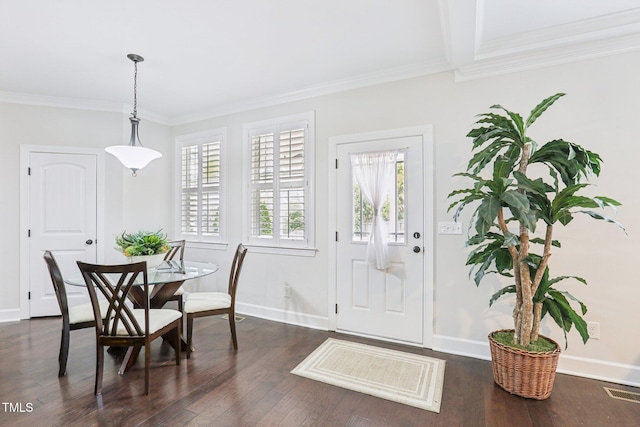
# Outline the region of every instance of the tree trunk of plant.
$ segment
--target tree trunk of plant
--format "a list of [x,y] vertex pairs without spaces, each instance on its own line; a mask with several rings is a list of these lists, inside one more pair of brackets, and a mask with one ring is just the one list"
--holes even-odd
[[[543,255],[537,269],[532,285],[532,297],[536,293],[548,264],[548,261],[551,255],[553,225],[548,224],[546,230]],[[542,303],[536,303],[534,309],[533,315],[534,317],[533,321],[534,321],[533,327],[531,331],[531,341],[536,341],[538,338],[542,312]]]
[[537,341],[539,336],[539,332],[541,321],[542,307],[542,303],[536,302],[534,304],[533,323],[531,333],[530,341],[533,342]]
[[[520,318],[515,330],[514,341],[518,344],[524,346],[528,346],[530,342],[532,327],[533,302],[532,297],[531,277],[527,259],[529,252],[529,235],[528,230],[524,225],[520,225],[520,249],[518,255],[518,259],[521,299],[519,306]],[[530,156],[530,144],[526,143],[523,147],[520,161],[519,172],[525,176]],[[520,190],[523,194],[525,190]]]
[[529,267],[527,263],[529,240],[528,230],[524,226],[520,226],[520,250],[518,262],[520,269],[520,278],[522,294],[522,302],[521,307],[522,317],[519,330],[517,334],[517,344],[524,346],[528,346],[530,342],[532,326],[533,302],[533,296],[531,282],[531,277]]

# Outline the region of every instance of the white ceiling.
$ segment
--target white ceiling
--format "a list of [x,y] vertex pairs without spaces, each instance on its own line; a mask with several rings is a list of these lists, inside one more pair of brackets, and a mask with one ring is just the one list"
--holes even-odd
[[132,52],[146,58],[138,67],[138,109],[141,116],[171,124],[175,124],[251,108],[388,81],[452,70],[458,80],[469,79],[640,49],[640,0],[238,0],[0,0],[0,101],[130,112],[133,95],[133,64],[125,55]]

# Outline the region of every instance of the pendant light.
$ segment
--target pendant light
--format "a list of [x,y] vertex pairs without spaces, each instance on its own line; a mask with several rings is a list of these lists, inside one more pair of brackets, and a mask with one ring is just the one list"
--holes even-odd
[[105,149],[106,152],[114,156],[126,167],[132,170],[132,174],[135,178],[138,170],[143,168],[153,160],[163,156],[160,152],[147,148],[143,147],[138,135],[138,125],[140,120],[137,116],[137,68],[138,62],[144,61],[144,58],[136,54],[128,54],[127,58],[134,62],[134,100],[133,111],[129,119],[131,123],[131,133],[130,140],[128,145],[120,145],[110,146]]

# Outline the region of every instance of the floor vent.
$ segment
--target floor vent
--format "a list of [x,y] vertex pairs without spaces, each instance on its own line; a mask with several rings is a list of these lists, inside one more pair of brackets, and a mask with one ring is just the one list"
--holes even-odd
[[[244,317],[236,314],[235,319],[236,322],[239,322],[245,319]],[[221,319],[228,320],[229,318],[229,316],[227,315],[223,315],[221,318]]]
[[640,403],[640,393],[636,393],[632,392],[604,387],[605,390],[610,397],[617,399],[633,402]]

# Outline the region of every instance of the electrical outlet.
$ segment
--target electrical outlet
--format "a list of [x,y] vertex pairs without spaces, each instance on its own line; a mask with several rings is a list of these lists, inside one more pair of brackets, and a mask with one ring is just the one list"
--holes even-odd
[[592,339],[599,340],[600,338],[600,323],[598,322],[586,322],[587,324],[587,330],[590,338]]
[[438,234],[453,234],[462,235],[462,222],[438,222]]

